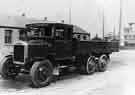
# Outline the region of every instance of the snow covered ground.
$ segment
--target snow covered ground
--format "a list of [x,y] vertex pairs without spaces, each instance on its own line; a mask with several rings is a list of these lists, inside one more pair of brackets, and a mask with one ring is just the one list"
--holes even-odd
[[111,56],[111,65],[110,63],[106,72],[97,72],[92,75],[82,75],[73,73],[65,76],[60,77],[60,79],[52,83],[48,86],[43,88],[37,88],[39,89],[33,88],[32,88],[28,85],[30,85],[29,76],[22,76],[18,77],[16,81],[6,80],[2,80],[4,79],[0,78],[0,95],[135,95],[135,50],[123,50],[118,53],[113,53]]

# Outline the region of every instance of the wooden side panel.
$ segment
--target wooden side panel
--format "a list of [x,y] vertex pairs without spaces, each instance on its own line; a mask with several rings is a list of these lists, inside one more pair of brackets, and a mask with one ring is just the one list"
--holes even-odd
[[95,54],[108,53],[117,52],[119,48],[119,43],[117,42],[103,42],[99,41],[101,42],[95,41],[80,41],[78,44],[78,48],[77,53],[80,54],[97,53]]

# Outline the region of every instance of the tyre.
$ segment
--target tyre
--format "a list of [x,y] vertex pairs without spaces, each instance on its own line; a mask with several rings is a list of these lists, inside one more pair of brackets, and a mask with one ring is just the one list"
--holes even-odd
[[53,68],[52,64],[49,60],[45,60],[43,61],[35,62],[32,67],[30,73],[32,84],[32,86],[37,88],[42,87],[49,85],[52,79],[53,73]]
[[96,68],[95,60],[94,57],[87,57],[83,58],[83,63],[82,61],[81,69],[82,73],[87,74],[93,74],[95,72]]
[[107,64],[111,63],[110,62],[110,55],[107,55]]
[[99,72],[103,72],[106,71],[107,67],[107,65],[109,61],[108,57],[105,55],[101,55],[98,62],[98,70]]
[[15,64],[14,66],[12,56],[8,56],[10,57],[3,57],[5,58],[1,61],[0,68],[0,72],[3,79],[14,79],[18,74],[16,71]]

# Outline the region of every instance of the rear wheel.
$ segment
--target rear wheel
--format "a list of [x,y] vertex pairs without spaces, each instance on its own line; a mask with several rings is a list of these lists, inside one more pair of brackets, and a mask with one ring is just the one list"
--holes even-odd
[[10,57],[6,57],[1,61],[0,72],[3,79],[14,79],[18,74],[16,70],[15,65],[14,66],[12,56],[8,56]]
[[103,56],[100,56],[98,63],[98,70],[99,72],[103,72],[107,69],[107,65],[109,61],[108,57],[105,55],[101,55]]
[[49,85],[52,79],[53,69],[52,63],[48,60],[43,60],[45,61],[36,62],[34,63],[31,69],[30,74],[33,86],[37,88],[42,87]]
[[96,66],[94,57],[87,57],[83,58],[83,63],[82,61],[81,69],[82,73],[89,74],[91,74],[95,72],[96,68]]

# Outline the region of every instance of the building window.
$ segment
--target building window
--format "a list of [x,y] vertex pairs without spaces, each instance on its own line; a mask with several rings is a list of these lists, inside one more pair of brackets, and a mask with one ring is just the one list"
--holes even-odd
[[131,39],[131,35],[127,36],[130,38],[127,39]]
[[80,35],[77,35],[77,38],[80,39],[81,38]]
[[27,32],[25,30],[21,29],[20,31],[19,29],[19,40],[25,41],[27,36]]
[[10,30],[5,30],[5,43],[10,44],[12,43],[12,32],[14,31]]
[[132,36],[132,41],[134,38],[132,34]]
[[86,40],[86,35],[84,35],[83,38],[83,40]]
[[128,39],[126,34],[125,36],[124,36],[126,40]]
[[135,35],[133,35],[134,41],[135,39]]

